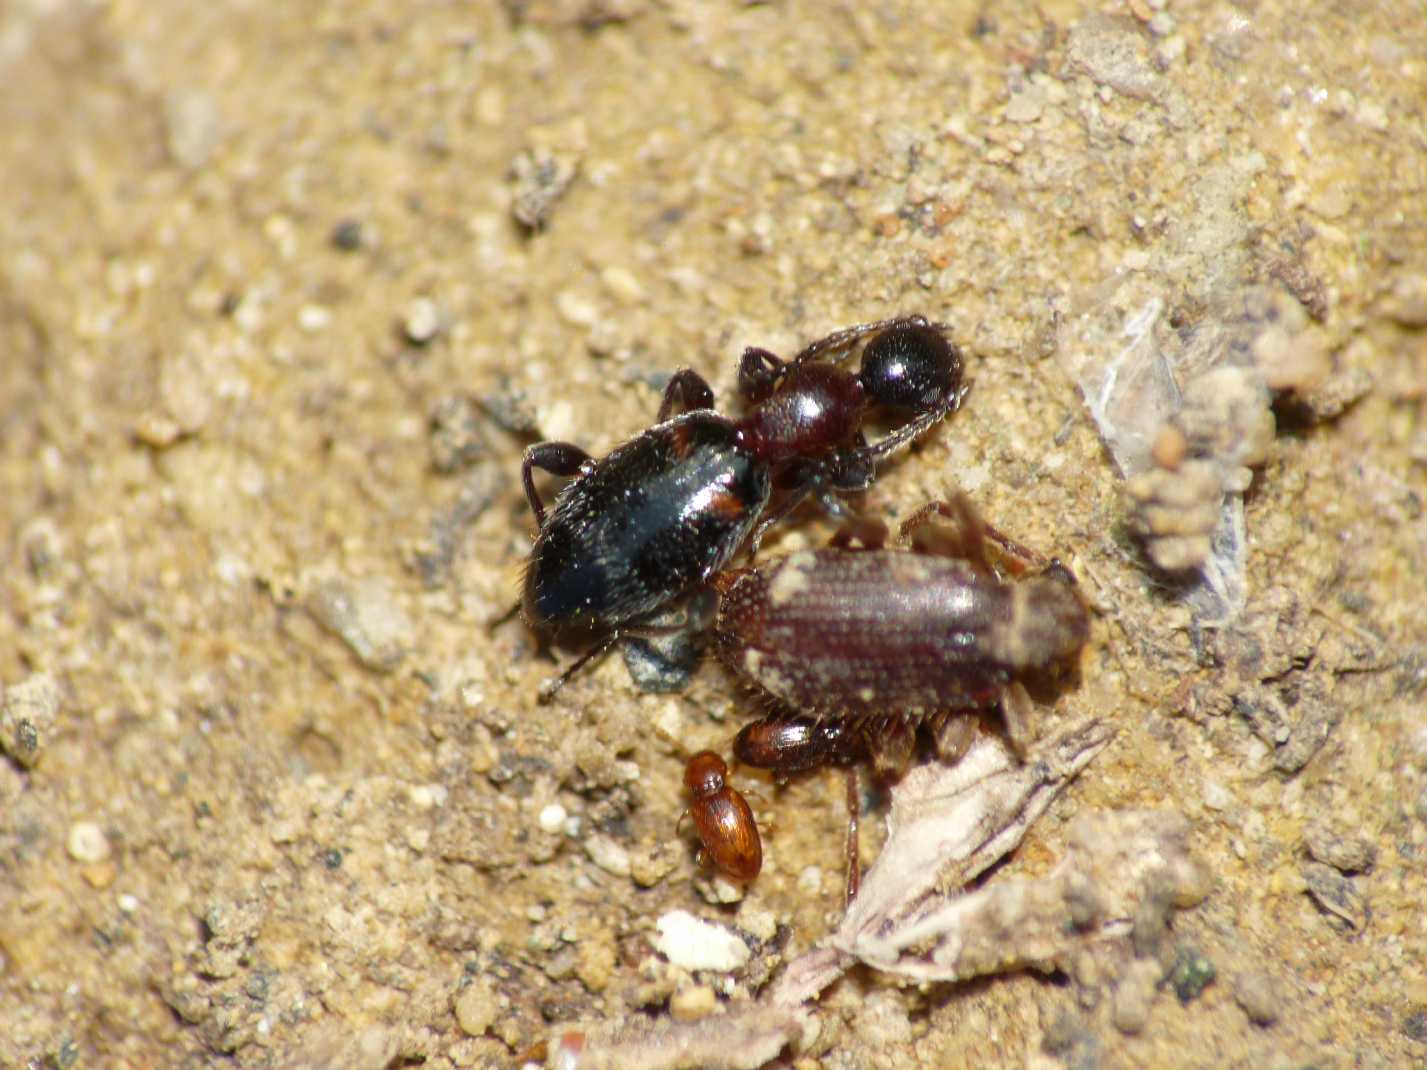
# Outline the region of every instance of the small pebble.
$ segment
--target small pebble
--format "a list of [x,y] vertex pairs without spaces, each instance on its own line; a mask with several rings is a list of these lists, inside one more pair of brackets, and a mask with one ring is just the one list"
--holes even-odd
[[631,859],[631,874],[636,883],[645,888],[655,886],[671,873],[682,856],[682,851],[669,841],[660,841],[653,844],[643,845],[633,852]]
[[171,417],[151,410],[139,415],[133,427],[133,434],[143,443],[156,449],[163,449],[175,443],[182,437],[183,433],[176,420]]
[[673,964],[689,970],[702,970],[733,971],[746,964],[750,957],[749,948],[739,936],[725,927],[699,918],[684,910],[675,910],[662,915],[655,924],[658,932],[653,942],[654,947]]
[[1205,806],[1212,810],[1221,811],[1228,807],[1233,799],[1225,787],[1216,781],[1212,780],[1205,780],[1202,786],[1202,795]]
[[538,816],[538,823],[542,830],[549,833],[553,833],[561,830],[568,816],[567,812],[564,806],[558,803],[552,803],[542,808]]
[[363,235],[361,223],[356,220],[348,219],[340,222],[334,227],[331,236],[331,241],[334,247],[343,252],[355,251],[361,247]]
[[327,328],[332,320],[332,311],[325,306],[314,304],[307,304],[300,308],[298,314],[299,327],[306,333],[317,333]]
[[1045,1054],[1056,1055],[1069,1051],[1079,1037],[1085,1033],[1084,1021],[1071,1011],[1063,1010],[1045,1027],[1040,1047]]
[[457,1023],[463,1032],[472,1037],[482,1036],[494,1022],[500,1010],[499,999],[489,982],[483,979],[476,979],[456,995],[453,1007]]
[[1325,825],[1310,825],[1304,832],[1304,846],[1311,858],[1319,862],[1327,864],[1345,873],[1363,872],[1371,869],[1376,859],[1376,847],[1365,838],[1356,836],[1340,835]]
[[102,862],[110,857],[111,847],[105,833],[97,823],[86,821],[73,823],[69,831],[67,839],[67,850],[72,859],[81,863],[92,864]]
[[1127,1034],[1138,1034],[1146,1027],[1162,972],[1157,962],[1149,959],[1137,959],[1132,962],[1120,980],[1114,994],[1111,1011],[1112,1020],[1116,1028]]
[[428,810],[443,805],[448,794],[448,790],[444,785],[436,784],[422,784],[411,787],[409,795],[413,805],[422,810]]
[[1427,1006],[1415,1008],[1416,1009],[1404,1017],[1402,1027],[1403,1034],[1417,1043],[1427,1045]]
[[1044,110],[1045,104],[1044,94],[1035,88],[1029,88],[1012,95],[1004,110],[1004,116],[1007,121],[1017,123],[1029,123],[1039,119]]
[[646,693],[674,693],[686,690],[702,655],[702,644],[699,637],[693,634],[676,633],[665,636],[646,637],[632,637],[621,643],[621,652],[627,668],[639,691]]
[[590,859],[601,869],[615,876],[626,877],[631,876],[632,866],[630,856],[627,849],[609,837],[601,834],[594,834],[585,841],[585,850]]
[[1402,326],[1416,328],[1427,326],[1427,274],[1403,274],[1394,280],[1390,298],[1385,307],[1387,315]]
[[43,673],[36,673],[7,688],[0,687],[0,747],[24,768],[32,768],[37,762],[48,739],[53,733],[61,701],[60,689],[53,677]]
[[580,941],[577,948],[575,974],[587,990],[593,993],[601,992],[608,986],[614,975],[617,962],[616,948],[613,937],[608,932],[600,932],[590,939]]
[[1199,996],[1207,986],[1215,980],[1217,972],[1212,962],[1198,950],[1190,947],[1181,947],[1177,952],[1174,964],[1170,971],[1169,980],[1182,1004],[1187,1004]]
[[201,90],[174,90],[165,96],[162,103],[167,149],[172,159],[180,166],[189,170],[196,170],[205,166],[225,137],[225,123],[216,99],[210,94]]
[[81,877],[92,887],[101,890],[110,886],[118,876],[117,868],[111,860],[107,860],[87,865],[80,868]]
[[1308,862],[1303,865],[1301,872],[1307,891],[1321,910],[1338,920],[1348,931],[1359,932],[1367,925],[1367,909],[1362,897],[1357,891],[1351,879],[1345,877],[1334,868],[1319,862]]
[[700,880],[695,884],[704,901],[718,905],[729,905],[740,902],[745,898],[747,891],[746,884],[731,879],[721,873],[714,873],[706,880]]
[[489,448],[486,436],[485,417],[477,405],[469,398],[457,394],[441,399],[433,408],[429,422],[430,447],[433,466],[437,471],[447,474],[457,472],[479,461]]
[[556,295],[555,306],[558,313],[567,324],[574,327],[588,328],[599,319],[599,309],[592,298],[576,290],[564,290]]
[[435,302],[429,298],[419,298],[412,301],[405,310],[402,321],[403,334],[413,345],[425,345],[435,338],[442,326],[440,311]]
[[1175,32],[1177,25],[1173,17],[1161,12],[1153,16],[1147,24],[1147,28],[1153,36],[1160,38],[1166,38]]
[[644,290],[636,276],[625,267],[611,266],[602,272],[601,279],[608,291],[624,305],[633,305],[639,303],[644,298]]
[[318,582],[306,600],[307,608],[318,622],[345,642],[364,666],[379,673],[391,672],[401,663],[413,641],[413,629],[410,620],[390,590],[379,581],[350,582],[341,576]]
[[1101,962],[1094,953],[1087,948],[1082,948],[1073,955],[1070,967],[1070,973],[1076,984],[1085,989],[1095,988],[1102,983],[1104,973]]
[[738,920],[740,928],[754,938],[761,941],[770,941],[777,935],[777,918],[772,912],[766,909],[747,906],[739,911]]
[[717,998],[712,988],[705,984],[677,991],[670,999],[669,1005],[671,1017],[677,1022],[693,1022],[709,1017],[717,1008]]
[[1239,975],[1235,980],[1233,990],[1235,1000],[1253,1024],[1266,1027],[1277,1021],[1281,1013],[1281,998],[1276,983],[1268,974],[1258,971],[1249,971]]
[[537,411],[535,423],[542,435],[555,440],[569,439],[577,436],[580,430],[575,409],[571,402],[560,400],[547,406],[543,406]]

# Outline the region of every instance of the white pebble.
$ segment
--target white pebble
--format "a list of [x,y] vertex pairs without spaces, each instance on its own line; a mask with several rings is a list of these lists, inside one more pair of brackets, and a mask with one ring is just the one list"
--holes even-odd
[[599,311],[593,300],[581,293],[571,290],[565,290],[557,294],[555,301],[557,312],[569,325],[576,327],[589,327],[599,318]]
[[96,822],[81,821],[71,825],[67,840],[67,851],[74,860],[83,863],[97,863],[103,861],[110,857],[111,847],[104,832]]
[[744,965],[750,958],[749,948],[737,934],[722,926],[699,918],[682,909],[663,914],[656,923],[658,932],[653,946],[673,964],[691,970],[705,970],[732,971]]
[[1206,780],[1202,786],[1202,796],[1205,806],[1214,810],[1225,810],[1232,801],[1232,797],[1226,788],[1215,780]]
[[444,785],[436,784],[413,785],[409,792],[411,801],[418,809],[427,810],[443,805],[448,794],[448,790]]
[[566,809],[560,803],[551,803],[543,808],[538,815],[538,823],[542,830],[548,833],[553,833],[561,829],[568,816]]
[[417,298],[408,305],[403,316],[403,332],[409,341],[417,345],[423,345],[435,337],[442,327],[442,314],[436,303],[429,298]]
[[298,314],[299,325],[305,332],[316,333],[325,329],[330,325],[332,318],[331,310],[325,306],[313,304],[302,306]]
[[644,298],[644,290],[637,277],[625,267],[611,266],[602,272],[602,281],[611,294],[624,304],[633,306]]

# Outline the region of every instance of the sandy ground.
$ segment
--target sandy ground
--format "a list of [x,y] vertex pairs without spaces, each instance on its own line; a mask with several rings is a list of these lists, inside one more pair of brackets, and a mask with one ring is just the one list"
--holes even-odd
[[[546,1038],[736,1008],[830,930],[841,913],[841,780],[831,775],[755,787],[768,864],[740,904],[722,904],[677,826],[684,756],[726,742],[757,705],[712,662],[681,695],[640,694],[615,656],[542,707],[535,693],[557,666],[519,621],[503,622],[534,527],[517,480],[521,448],[539,438],[570,438],[598,455],[650,423],[668,373],[692,364],[729,400],[743,345],[789,351],[836,326],[918,311],[953,324],[975,385],[961,413],[886,468],[863,507],[889,519],[961,487],[1004,529],[1074,564],[1098,610],[1077,683],[1041,712],[1047,730],[1077,712],[1109,718],[1120,731],[989,882],[1048,871],[1076,814],[1156,806],[1182,813],[1211,889],[1173,928],[1133,1007],[1129,946],[1055,969],[909,988],[856,971],[824,995],[813,1031],[781,1057],[796,1066],[1387,1067],[1427,1065],[1427,625],[1427,38],[1420,6],[1335,3],[763,4],[578,0],[289,6],[19,0],[0,12],[0,729],[0,1065],[32,1067],[501,1066],[540,1056]],[[1146,310],[1165,347],[1237,324],[1258,384],[1273,386],[1277,435],[1248,455],[1246,603],[1230,628],[1207,628],[1134,531],[1131,497],[1081,393]],[[757,953],[733,974],[681,972],[654,951],[656,919],[677,908],[736,927]],[[828,523],[807,511],[767,551],[822,542]]]

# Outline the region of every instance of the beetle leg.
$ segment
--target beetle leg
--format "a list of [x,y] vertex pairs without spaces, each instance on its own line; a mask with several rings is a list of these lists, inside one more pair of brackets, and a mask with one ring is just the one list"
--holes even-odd
[[686,600],[685,607],[684,628],[689,631],[704,632],[712,628],[716,620],[720,602],[720,593],[716,586],[708,585],[696,589]]
[[954,765],[967,753],[975,737],[977,718],[973,715],[957,711],[945,711],[935,716],[931,726],[932,741],[939,759],[945,765]]
[[1030,719],[1034,716],[1034,705],[1024,686],[1017,681],[1013,681],[1004,689],[1001,705],[1008,738],[1018,758],[1024,760],[1034,740]]
[[680,413],[701,409],[712,409],[714,405],[714,393],[706,380],[693,369],[686,368],[678,371],[669,380],[658,413],[657,421],[662,424],[677,408]]
[[591,461],[590,455],[580,447],[566,442],[548,441],[531,445],[525,451],[522,463],[522,481],[528,501],[537,521],[537,527],[543,528],[545,520],[545,508],[534,486],[532,470],[537,468],[559,476],[575,476],[582,466]]
[[862,450],[868,458],[876,458],[896,451],[908,445],[940,421],[959,408],[970,388],[969,382],[961,387],[938,404],[897,428]]
[[858,771],[856,765],[848,765],[845,770],[846,800],[848,815],[846,846],[846,868],[845,907],[850,906],[860,890],[860,843],[859,826],[861,801]]
[[768,350],[757,347],[747,347],[741,357],[738,372],[738,387],[740,395],[746,403],[756,404],[768,399],[787,366],[785,362]]
[[1044,567],[1047,563],[1044,556],[1013,539],[989,524],[983,524],[984,530],[987,540],[998,548],[1010,571],[1015,575],[1021,575],[1030,567]]
[[[1043,567],[1046,563],[1043,556],[1011,538],[985,521],[964,494],[958,491],[949,501],[929,503],[918,510],[901,525],[900,534],[909,539],[915,551],[959,558],[970,562],[983,570],[991,571],[986,552],[988,544],[998,551],[997,555],[1011,573],[1018,576],[1026,572],[1029,567]],[[927,527],[935,516],[951,521],[951,527]]]
[[885,726],[875,734],[867,733],[867,745],[874,770],[878,776],[886,780],[896,780],[902,776],[911,763],[915,747],[915,734],[905,718],[893,715],[886,719]]
[[[931,502],[917,510],[900,527],[900,537],[909,541],[915,552],[956,558],[967,561],[988,574],[991,570],[985,555],[986,525],[965,494],[958,492],[948,501]],[[931,524],[938,518],[950,521],[950,526]]]
[[[910,315],[890,318],[851,326],[837,331],[809,344],[789,364],[798,365],[810,360],[823,358],[827,354],[841,352],[844,356],[850,348],[867,336],[889,328],[928,325],[928,321],[921,315]],[[934,324],[939,328],[944,325]]]
[[521,612],[522,607],[522,603],[518,598],[504,613],[487,624],[487,631],[491,633],[514,618]]
[[541,704],[549,703],[572,677],[587,665],[607,654],[622,638],[622,632],[615,631],[576,659],[576,661],[557,676],[543,682],[539,690],[538,699]]
[[809,478],[787,492],[775,508],[767,512],[754,529],[748,543],[748,552],[750,561],[756,557],[763,537],[768,530],[791,514],[815,486],[817,479]]
[[874,474],[873,464],[864,446],[841,453],[833,458],[808,463],[792,469],[792,482],[780,502],[759,521],[749,540],[749,558],[754,559],[766,531],[784,519],[810,494],[814,494],[832,516],[840,516],[846,513],[831,495],[864,490],[872,481]]
[[824,477],[833,489],[842,493],[866,490],[874,480],[876,472],[874,458],[867,452],[868,446],[862,432],[858,431],[853,445],[838,455]]

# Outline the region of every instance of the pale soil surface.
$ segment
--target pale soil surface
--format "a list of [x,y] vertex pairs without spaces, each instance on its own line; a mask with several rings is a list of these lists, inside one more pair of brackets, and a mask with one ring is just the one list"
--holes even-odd
[[[684,757],[726,743],[758,705],[711,661],[682,694],[639,694],[616,656],[540,706],[536,689],[558,666],[508,610],[533,528],[517,479],[521,449],[536,438],[571,439],[598,455],[650,423],[669,372],[692,364],[732,409],[737,353],[751,343],[787,353],[832,328],[917,311],[952,324],[975,385],[960,413],[886,468],[862,507],[889,520],[960,487],[1002,528],[1073,565],[1098,611],[1077,683],[1040,712],[1047,726],[1093,711],[1120,731],[990,881],[1049,870],[1077,813],[1145,806],[1179,810],[1213,887],[1177,916],[1138,1007],[1128,995],[1130,947],[1057,970],[906,989],[856,971],[823,996],[816,1034],[782,1058],[805,1067],[1400,1067],[1427,1064],[1427,166],[1427,34],[1420,5],[1335,3],[759,4],[577,0],[340,5],[19,0],[0,12],[0,927],[0,1066],[510,1066],[564,1022],[588,1029],[746,1000],[833,927],[841,911],[841,779],[831,775],[757,787],[766,869],[739,905],[722,905],[677,826]],[[1204,630],[1131,530],[1125,484],[1083,400],[1084,369],[1118,350],[1145,309],[1166,342],[1247,321],[1251,367],[1279,358],[1276,437],[1252,460],[1245,607],[1234,628]],[[737,926],[756,953],[733,974],[679,972],[654,952],[655,920],[676,908]],[[822,542],[829,525],[808,510],[766,552]]]

